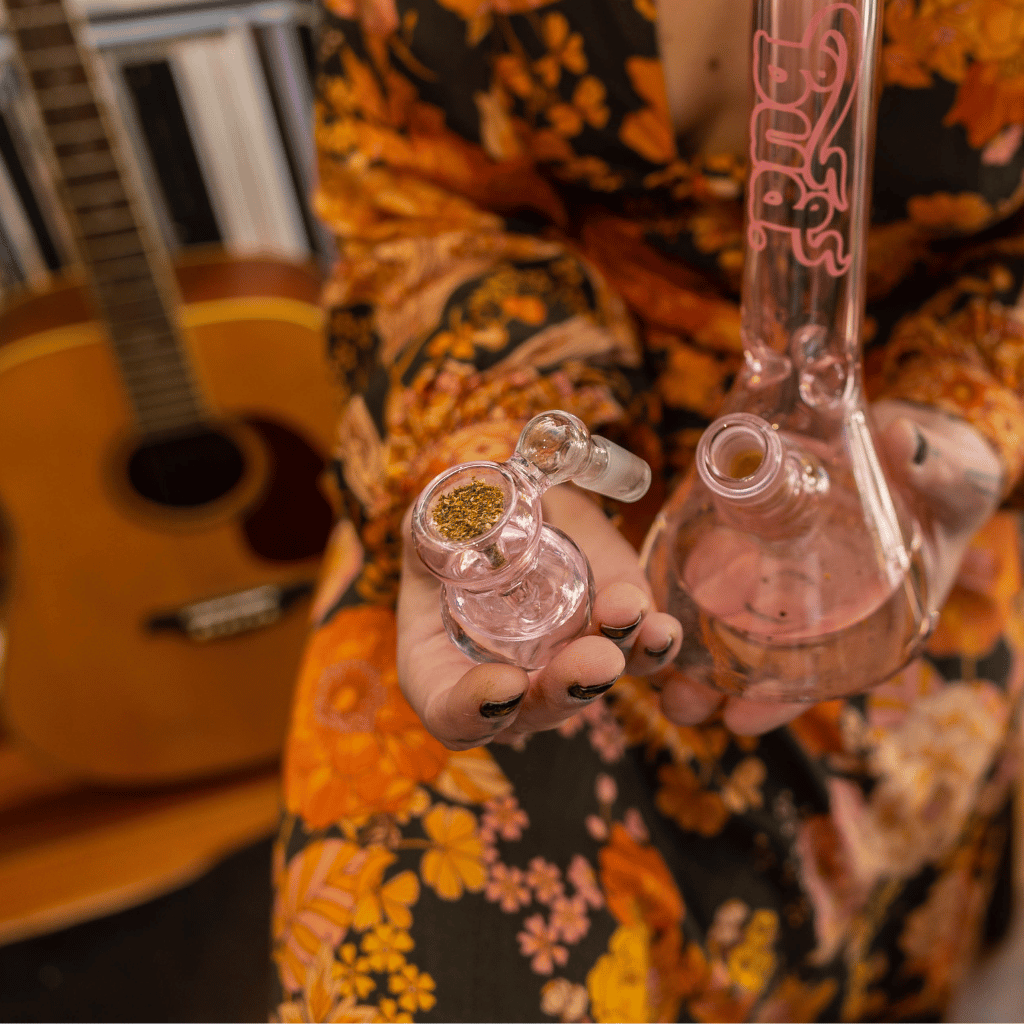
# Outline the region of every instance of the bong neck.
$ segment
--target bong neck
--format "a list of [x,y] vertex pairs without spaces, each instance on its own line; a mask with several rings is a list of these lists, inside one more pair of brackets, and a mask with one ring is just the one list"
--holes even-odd
[[719,418],[707,428],[694,455],[698,474],[709,492],[720,520],[726,525],[756,536],[766,542],[790,540],[807,533],[815,523],[820,499],[829,490],[829,478],[817,460],[802,450],[792,438],[783,439],[763,418],[747,413],[733,413]]
[[750,175],[747,193],[747,250],[742,295],[742,328],[747,358],[747,377],[752,387],[794,374],[804,401],[814,407],[845,402],[858,385],[866,264],[866,235],[874,138],[874,101],[879,31],[878,0],[807,0],[796,6],[791,0],[756,0],[752,52],[753,106],[750,129]]

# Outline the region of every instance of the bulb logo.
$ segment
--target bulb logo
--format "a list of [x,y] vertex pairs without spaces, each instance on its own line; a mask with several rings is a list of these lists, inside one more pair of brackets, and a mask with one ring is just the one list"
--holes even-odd
[[[755,251],[764,251],[771,237],[788,239],[794,258],[805,267],[822,267],[831,277],[840,278],[848,272],[852,261],[847,241],[850,196],[848,154],[840,135],[854,99],[860,76],[860,54],[850,52],[849,40],[859,39],[860,16],[851,4],[839,3],[826,7],[811,21],[799,42],[775,38],[760,29],[753,36],[753,76],[755,99],[750,125],[751,169],[748,190],[748,242]],[[841,31],[842,19],[852,19],[854,31]]]

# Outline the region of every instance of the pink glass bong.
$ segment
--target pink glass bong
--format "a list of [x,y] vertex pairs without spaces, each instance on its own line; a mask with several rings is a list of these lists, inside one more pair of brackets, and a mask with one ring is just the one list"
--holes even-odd
[[567,535],[542,521],[541,496],[548,487],[567,482],[626,502],[640,499],[650,486],[651,472],[648,463],[605,438],[590,434],[576,415],[556,410],[536,415],[524,428],[512,457],[506,463],[479,461],[462,464],[439,475],[421,493],[413,509],[412,534],[416,551],[426,567],[441,581],[441,612],[450,639],[473,660],[510,663],[528,670],[543,667],[559,649],[584,633],[590,624],[593,582],[587,557]]
[[690,473],[660,513],[642,552],[658,606],[680,619],[685,639],[673,669],[720,690],[766,700],[820,700],[867,689],[894,674],[917,653],[935,621],[927,599],[927,549],[920,526],[889,486],[876,449],[862,387],[861,344],[880,0],[756,0],[752,41],[754,102],[750,126],[750,177],[747,195],[747,252],[742,293],[742,328],[746,361],[721,415],[702,435]]

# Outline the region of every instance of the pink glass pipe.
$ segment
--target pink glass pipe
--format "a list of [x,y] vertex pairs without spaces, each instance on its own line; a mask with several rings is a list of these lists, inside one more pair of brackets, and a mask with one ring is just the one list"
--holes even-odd
[[753,106],[750,124],[750,178],[747,194],[747,253],[742,293],[743,368],[722,412],[700,440],[693,468],[661,512],[642,552],[658,605],[680,618],[685,641],[673,668],[684,675],[727,692],[767,699],[820,700],[865,689],[897,672],[917,651],[932,626],[921,530],[891,489],[878,456],[862,388],[861,341],[880,0],[756,0],[752,38]]
[[[462,464],[437,476],[420,494],[413,511],[412,536],[418,554],[426,567],[441,581],[441,613],[450,639],[473,660],[511,663],[532,671],[545,665],[558,650],[585,632],[590,622],[593,582],[587,557],[567,535],[542,521],[541,496],[548,487],[571,481],[582,487],[624,501],[637,501],[650,486],[651,472],[646,462],[605,438],[590,434],[581,420],[570,413],[555,410],[535,416],[523,430],[512,458],[502,464],[481,461]],[[498,489],[502,497],[502,514],[488,530],[465,540],[450,540],[435,522],[434,513],[441,501],[459,488],[474,482]]]

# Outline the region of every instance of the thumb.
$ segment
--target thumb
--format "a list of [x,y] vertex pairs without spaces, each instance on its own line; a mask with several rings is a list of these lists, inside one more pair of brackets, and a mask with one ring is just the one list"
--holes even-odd
[[897,482],[917,506],[916,511],[925,518],[936,520],[949,531],[956,533],[977,528],[991,512],[998,494],[999,480],[998,461],[986,442],[967,424],[950,425],[949,430],[940,430],[905,416],[899,416],[890,421],[880,433],[880,446]]

